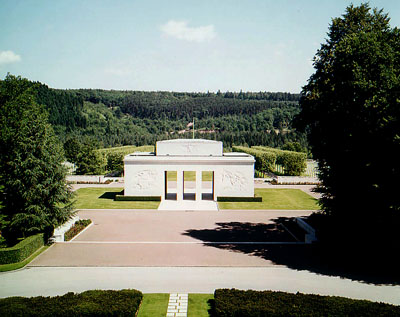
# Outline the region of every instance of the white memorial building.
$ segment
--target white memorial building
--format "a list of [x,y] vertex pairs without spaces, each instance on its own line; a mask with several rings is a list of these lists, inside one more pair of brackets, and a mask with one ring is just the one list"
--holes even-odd
[[[161,201],[170,200],[181,201],[190,200],[198,202],[204,200],[216,201],[218,197],[254,197],[254,157],[245,153],[223,153],[223,144],[219,141],[196,139],[177,139],[156,142],[156,152],[138,152],[127,155],[124,159],[125,186],[124,196],[155,196],[160,197]],[[185,172],[191,172],[191,179],[185,181]],[[176,175],[176,179],[169,179],[168,175]],[[207,173],[207,181],[202,179]]]

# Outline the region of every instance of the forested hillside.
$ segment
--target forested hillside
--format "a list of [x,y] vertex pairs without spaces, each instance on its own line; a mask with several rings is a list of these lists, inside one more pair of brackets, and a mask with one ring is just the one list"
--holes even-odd
[[234,93],[230,92],[222,93],[190,93],[87,90],[69,90],[84,101],[84,112],[89,123],[83,134],[96,135],[98,139],[102,141],[105,146],[132,144],[138,145],[153,144],[156,140],[181,137],[192,137],[192,128],[190,124],[195,117],[195,127],[196,137],[222,140],[228,148],[233,144],[281,146],[289,141],[297,141],[306,146],[305,136],[291,130],[291,124],[293,117],[299,112],[298,103],[299,95],[286,93],[271,93],[267,92],[251,93]]
[[81,89],[77,90],[67,90],[53,89],[41,83],[30,82],[38,103],[45,105],[49,113],[49,120],[62,142],[72,137],[80,141],[89,138],[96,141],[99,147],[106,147],[124,145],[143,145],[152,144],[161,139],[192,137],[192,127],[190,123],[195,119],[195,137],[219,140],[224,142],[225,147],[236,145],[265,145],[279,148],[289,141],[298,141],[303,147],[307,147],[305,135],[295,132],[291,126],[292,119],[299,111],[298,102],[300,95],[287,93],[255,92],[195,93],[126,91]]

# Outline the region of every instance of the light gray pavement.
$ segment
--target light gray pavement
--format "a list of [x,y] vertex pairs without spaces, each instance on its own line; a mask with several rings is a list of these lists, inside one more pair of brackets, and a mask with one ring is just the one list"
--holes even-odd
[[277,290],[295,293],[296,292],[342,296],[358,299],[363,299],[400,305],[400,286],[376,285],[367,284],[337,277],[324,276],[304,271],[297,271],[282,267],[232,268],[206,267],[96,267],[87,268],[77,267],[36,267],[7,273],[0,273],[0,297],[17,296],[51,296],[63,294],[70,292],[80,292],[90,289],[115,289],[134,288],[146,293],[169,293],[173,292],[192,293],[213,293],[216,288],[230,288],[264,290]]
[[31,262],[28,266],[171,266],[246,266],[250,267],[274,265],[271,261],[259,256],[205,244],[209,242],[217,243],[232,242],[296,242],[281,226],[275,227],[274,219],[281,217],[291,217],[308,215],[312,211],[296,210],[242,211],[238,210],[226,211],[195,211],[191,212],[175,211],[163,211],[105,210],[101,211],[81,210],[78,215],[82,219],[89,219],[93,220],[93,225],[71,242],[55,244]]

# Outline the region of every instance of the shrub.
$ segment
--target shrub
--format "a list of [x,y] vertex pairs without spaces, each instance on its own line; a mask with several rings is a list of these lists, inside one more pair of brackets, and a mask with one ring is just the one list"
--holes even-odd
[[274,166],[276,162],[277,156],[275,153],[271,152],[262,151],[254,148],[250,148],[241,146],[233,146],[232,149],[233,152],[243,152],[251,155],[254,156],[255,160],[256,160],[255,165],[255,169],[259,171],[264,171],[273,172],[274,170]]
[[43,232],[26,238],[17,244],[11,247],[7,248],[0,248],[0,264],[7,264],[20,262],[24,260],[31,255],[38,249],[44,245],[44,239]]
[[100,154],[106,158],[107,164],[107,172],[123,172],[124,168],[124,164],[123,162],[124,156],[130,154],[134,152],[150,152],[154,151],[154,146],[142,146],[138,147],[134,146],[123,146],[119,147],[106,148],[95,150]]
[[62,296],[50,297],[34,297],[30,298],[16,297],[11,297],[0,300],[0,316],[4,317],[13,316],[33,316],[40,317],[44,316],[48,317],[59,316],[67,317],[71,316],[135,316],[138,310],[143,297],[142,292],[132,289],[130,290],[122,290],[118,291],[110,290],[93,290],[84,292],[79,294],[75,294],[71,292]]
[[214,294],[215,302],[215,312],[217,317],[238,316],[244,316],[248,317],[257,316],[323,316],[400,316],[400,306],[372,302],[365,300],[355,300],[341,297],[331,296],[309,295],[299,293],[293,294],[283,292],[265,291],[244,291],[233,289],[217,289]]
[[262,197],[257,196],[251,197],[228,197],[220,196],[216,198],[218,202],[262,202]]
[[283,150],[267,147],[259,146],[255,146],[250,149],[255,149],[263,152],[270,153],[275,153],[276,157],[276,163],[283,166],[285,175],[298,176],[302,174],[306,167],[306,163],[307,155],[306,153],[289,151]]
[[161,196],[129,196],[119,195],[115,195],[115,196],[114,200],[117,201],[161,201]]
[[64,234],[64,240],[67,241],[71,240],[74,237],[90,224],[92,221],[89,219],[82,219],[77,221],[76,221],[74,225]]

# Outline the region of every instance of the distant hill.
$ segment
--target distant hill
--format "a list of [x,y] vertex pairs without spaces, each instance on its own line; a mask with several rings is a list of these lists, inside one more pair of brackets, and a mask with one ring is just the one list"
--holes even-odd
[[234,145],[263,145],[279,147],[289,141],[296,141],[307,147],[305,135],[293,131],[291,127],[292,118],[300,111],[298,104],[300,95],[280,92],[230,92],[204,93],[124,91],[89,89],[66,90],[53,89],[42,83],[32,82],[32,87],[37,91],[37,101],[45,105],[49,113],[49,119],[60,139],[64,140],[68,137],[75,137],[81,139],[89,137],[98,141],[99,145],[104,147],[130,145],[139,146],[149,144],[155,144],[156,140],[175,138],[192,137],[192,127],[189,123],[195,119],[195,137],[222,140],[226,148]]

